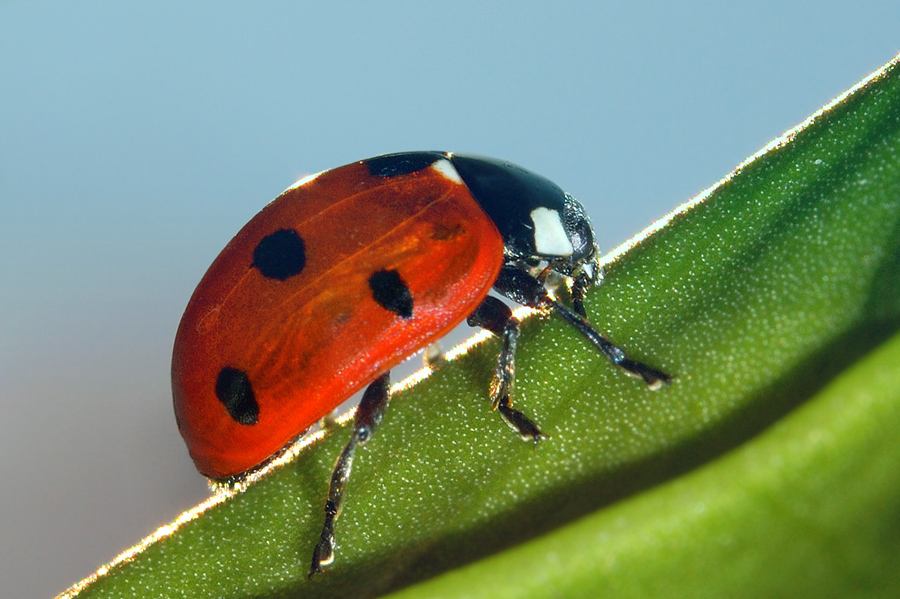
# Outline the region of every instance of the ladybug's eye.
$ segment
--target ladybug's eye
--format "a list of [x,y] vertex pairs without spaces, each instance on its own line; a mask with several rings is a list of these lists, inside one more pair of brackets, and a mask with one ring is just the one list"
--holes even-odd
[[593,230],[589,219],[584,210],[583,205],[566,192],[564,206],[563,225],[572,247],[571,260],[578,262],[588,260],[595,250]]

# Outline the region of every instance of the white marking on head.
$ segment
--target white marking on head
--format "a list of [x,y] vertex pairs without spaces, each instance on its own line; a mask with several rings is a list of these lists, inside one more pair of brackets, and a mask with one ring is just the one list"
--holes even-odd
[[544,207],[538,207],[531,212],[530,216],[534,226],[534,240],[537,253],[544,256],[569,256],[575,251],[562,223],[560,212]]
[[452,182],[461,184],[463,183],[462,179],[449,159],[441,159],[433,163],[431,167],[439,174]]

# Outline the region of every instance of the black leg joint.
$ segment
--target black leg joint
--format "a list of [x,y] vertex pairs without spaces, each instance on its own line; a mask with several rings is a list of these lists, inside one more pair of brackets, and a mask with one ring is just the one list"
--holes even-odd
[[468,326],[485,328],[497,336],[502,336],[505,327],[512,317],[512,311],[508,305],[498,298],[491,296],[487,296],[476,309],[467,319]]
[[542,282],[516,267],[507,265],[502,268],[494,285],[494,289],[506,297],[522,305],[532,308],[548,308],[551,300]]

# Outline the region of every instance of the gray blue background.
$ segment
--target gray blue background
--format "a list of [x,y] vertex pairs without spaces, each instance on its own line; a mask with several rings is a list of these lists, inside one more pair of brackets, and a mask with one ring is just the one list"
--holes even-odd
[[746,157],[900,52],[900,3],[784,2],[722,3],[484,2],[443,2],[222,3],[218,2],[0,2],[0,446],[4,482],[0,500],[0,588],[4,597],[50,597],[208,495],[204,480],[194,471],[172,417],[168,372],[172,337],[193,288],[219,250],[252,215],[300,176],[384,152],[414,149],[450,149],[505,157],[551,178],[586,203],[604,251],[612,248],[720,178]]

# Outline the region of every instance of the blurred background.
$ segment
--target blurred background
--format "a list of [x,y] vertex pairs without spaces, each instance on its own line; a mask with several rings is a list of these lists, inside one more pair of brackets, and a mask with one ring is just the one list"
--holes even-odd
[[449,149],[504,157],[545,175],[582,200],[592,217],[602,250],[611,249],[729,172],[738,163],[900,52],[900,4],[894,1],[852,3],[769,1],[715,6],[708,2],[660,3],[545,2],[363,2],[228,4],[159,1],[147,4],[0,1],[0,445],[5,483],[0,498],[0,588],[8,598],[52,597],[209,494],[205,481],[193,468],[172,416],[168,369],[173,335],[189,296],[213,258],[251,216],[300,176],[381,153],[414,149]]

